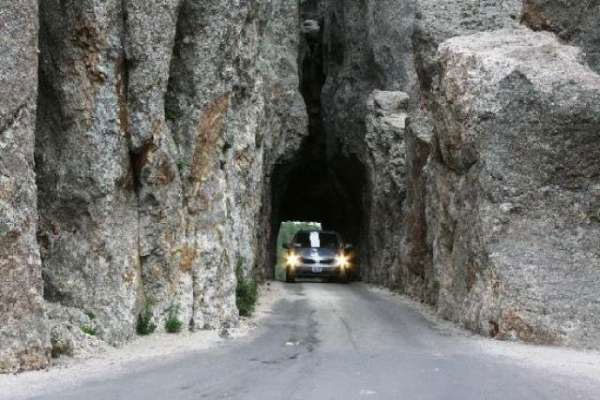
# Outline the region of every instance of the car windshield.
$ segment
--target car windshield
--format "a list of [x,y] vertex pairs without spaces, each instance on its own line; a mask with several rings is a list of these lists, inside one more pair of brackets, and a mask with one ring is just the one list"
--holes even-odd
[[299,232],[296,236],[294,243],[299,245],[304,248],[332,248],[334,249],[339,247],[339,244],[337,235],[332,233],[312,232]]

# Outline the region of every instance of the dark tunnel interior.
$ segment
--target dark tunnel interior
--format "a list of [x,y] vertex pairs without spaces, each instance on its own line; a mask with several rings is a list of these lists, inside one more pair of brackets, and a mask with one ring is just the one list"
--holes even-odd
[[[359,248],[364,217],[363,208],[363,193],[367,184],[365,168],[356,156],[345,154],[333,144],[338,141],[332,139],[323,126],[321,94],[326,79],[323,57],[321,32],[317,35],[304,35],[301,46],[299,61],[301,92],[305,101],[309,117],[309,134],[302,144],[297,154],[290,161],[277,163],[272,174],[271,255],[275,255],[277,237],[281,223],[287,221],[320,222],[324,230],[334,230],[340,233],[346,242],[352,244],[356,252]],[[303,20],[314,18],[314,10],[310,8],[311,2],[307,2],[302,16]]]

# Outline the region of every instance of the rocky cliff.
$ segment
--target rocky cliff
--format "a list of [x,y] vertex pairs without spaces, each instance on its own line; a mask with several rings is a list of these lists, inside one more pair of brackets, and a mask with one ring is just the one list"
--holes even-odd
[[81,327],[93,328],[99,338],[117,346],[132,338],[139,314],[147,309],[159,330],[173,310],[188,329],[225,329],[236,324],[235,272],[270,279],[279,224],[286,219],[318,220],[353,241],[362,279],[392,287],[434,306],[441,315],[482,334],[501,338],[600,348],[599,256],[600,85],[596,21],[599,3],[544,0],[469,1],[465,0],[298,0],[151,0],[47,0],[0,4],[0,81],[0,319],[0,372],[45,367],[52,353],[71,353],[82,339]]
[[[295,148],[306,131],[306,111],[298,90],[297,55],[299,34],[297,4],[281,1],[226,2],[222,1],[48,1],[23,7],[2,5],[2,36],[12,40],[2,43],[2,142],[3,205],[2,210],[2,320],[1,371],[43,367],[49,359],[49,326],[53,327],[52,343],[73,343],[79,333],[60,328],[62,324],[78,331],[82,322],[91,323],[98,337],[117,346],[133,337],[139,312],[148,308],[159,330],[171,309],[189,329],[224,329],[237,323],[235,300],[235,269],[251,275],[259,263],[262,198],[271,160]],[[42,274],[44,295],[52,321],[46,323],[42,296]]]
[[0,164],[0,320],[0,373],[18,368],[40,368],[47,365],[50,348],[49,335],[42,296],[43,290],[40,255],[36,234],[38,222],[37,213],[37,192],[35,183],[34,156],[38,65],[37,44],[38,33],[37,0],[15,3],[3,2],[0,17],[0,26],[2,30],[0,74]]

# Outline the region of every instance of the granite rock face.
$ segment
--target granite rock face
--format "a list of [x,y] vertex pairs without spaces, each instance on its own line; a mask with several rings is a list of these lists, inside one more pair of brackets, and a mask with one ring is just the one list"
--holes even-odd
[[413,42],[415,63],[419,78],[419,85],[421,89],[422,101],[426,103],[428,95],[439,85],[440,69],[438,47],[444,41],[450,38],[468,34],[505,28],[513,28],[518,26],[522,7],[522,0],[486,0],[476,1],[454,0],[416,0],[416,20],[413,35]]
[[[94,312],[98,319],[99,336],[112,343],[120,343],[132,336],[138,311],[147,306],[152,309],[155,323],[161,328],[169,310],[177,309],[178,317],[192,328],[219,328],[237,323],[234,293],[237,266],[250,273],[256,262],[258,225],[265,165],[263,160],[273,148],[263,146],[264,126],[270,126],[268,145],[279,140],[277,136],[293,135],[305,128],[304,107],[298,106],[297,73],[294,65],[288,65],[288,71],[280,71],[282,60],[295,60],[297,48],[286,43],[275,51],[263,43],[288,40],[292,45],[297,34],[285,24],[297,20],[297,7],[279,2],[167,1],[122,1],[100,2],[92,0],[67,4],[52,1],[44,2],[41,12],[44,34],[42,42],[42,90],[37,140],[38,180],[42,200],[40,235],[48,300]],[[297,118],[282,119],[283,110],[270,114],[272,106],[296,110]]]
[[596,0],[588,1],[564,0],[524,0],[523,5],[522,22],[532,29],[550,31],[558,35],[561,39],[574,44],[582,48],[585,60],[596,72],[600,72],[600,28],[597,23],[600,18],[600,1]]
[[600,232],[597,210],[600,199],[598,176],[600,169],[600,76],[582,64],[580,49],[562,44],[550,34],[523,29],[484,33],[451,39],[439,47],[443,73],[433,114],[435,137],[432,163],[429,167],[427,216],[433,252],[433,268],[439,279],[438,309],[443,316],[463,323],[473,330],[501,338],[517,338],[538,343],[562,343],[596,347],[600,338],[600,303],[597,296]]
[[[269,177],[275,161],[296,149],[306,132],[306,110],[298,89],[298,4],[282,1],[201,1],[197,0],[149,1],[49,1],[24,7],[2,10],[2,33],[12,37],[4,46],[11,59],[2,66],[1,138],[4,149],[0,165],[5,178],[0,237],[6,250],[2,257],[2,314],[8,321],[1,329],[0,363],[2,372],[46,366],[52,341],[53,354],[70,354],[88,346],[89,336],[81,332],[81,325],[112,345],[120,345],[134,336],[138,314],[148,307],[159,330],[164,328],[164,321],[172,311],[189,329],[225,329],[236,324],[239,316],[235,304],[236,271],[261,276],[265,252],[260,236],[266,219],[261,211],[268,208]],[[13,300],[16,286],[31,289]],[[52,319],[46,320],[41,286]],[[40,22],[39,51],[40,69],[38,97],[38,17]],[[19,25],[27,27],[26,34],[13,34]],[[39,213],[35,202],[39,194]]]
[[36,241],[37,213],[37,194],[34,171],[34,148],[37,87],[37,40],[38,36],[37,1],[32,0],[11,4],[4,2],[0,14],[0,26],[2,30],[0,76],[0,321],[0,373],[15,372],[20,370],[41,368],[47,366],[50,349],[49,333],[44,312],[42,276],[39,249]]
[[438,277],[432,269],[432,256],[434,244],[431,239],[427,221],[437,216],[428,216],[426,212],[426,201],[429,184],[427,180],[432,148],[434,142],[432,109],[441,83],[442,69],[438,48],[445,40],[455,37],[499,29],[517,29],[522,6],[520,0],[492,1],[477,1],[445,0],[441,1],[417,0],[412,41],[414,62],[418,78],[418,88],[415,101],[416,105],[411,111],[406,131],[407,157],[406,198],[401,223],[405,229],[402,239],[400,263],[390,267],[397,270],[398,281],[393,283],[403,291],[434,306],[437,302],[439,289]]
[[395,278],[393,285],[405,293],[413,297],[432,305],[436,305],[438,289],[437,277],[433,273],[431,244],[427,239],[427,221],[426,214],[427,180],[426,169],[430,158],[432,147],[433,127],[430,114],[426,112],[414,111],[409,117],[405,131],[406,163],[406,174],[405,178],[406,186],[406,198],[403,206],[401,224],[403,230],[400,248],[400,260],[391,266],[395,271]]
[[403,205],[406,195],[406,156],[407,152],[405,140],[406,121],[408,116],[409,96],[403,92],[374,91],[367,100],[366,133],[364,138],[367,151],[366,164],[370,182],[367,212],[368,227],[366,245],[369,250],[369,268],[363,271],[362,278],[375,282],[384,282],[391,286],[395,286],[397,279],[395,266],[400,262],[401,247],[396,245],[402,241],[403,233],[403,225],[398,222],[403,220]]
[[124,55],[122,48],[123,12],[120,1],[99,2],[93,0],[66,2],[50,0],[40,4],[40,90],[36,139],[36,161],[40,222],[38,235],[43,264],[46,300],[97,314],[99,323],[98,335],[113,344],[122,343],[133,336],[140,285],[140,259],[138,253],[138,222],[137,201],[130,160],[123,89],[123,71]]

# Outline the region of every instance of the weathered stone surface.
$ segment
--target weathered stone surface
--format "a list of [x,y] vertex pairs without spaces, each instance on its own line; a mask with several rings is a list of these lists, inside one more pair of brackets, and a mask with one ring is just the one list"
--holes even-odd
[[50,349],[42,296],[42,281],[39,251],[36,241],[37,213],[37,198],[34,173],[34,140],[37,86],[37,65],[38,11],[37,0],[17,2],[3,2],[0,9],[0,108],[0,373],[29,369],[41,368],[47,365]]
[[438,279],[432,268],[432,242],[428,239],[427,220],[438,216],[426,217],[425,191],[428,185],[426,175],[431,154],[432,118],[431,113],[442,72],[438,51],[439,45],[444,41],[453,37],[502,28],[517,28],[521,7],[520,0],[496,1],[478,1],[446,0],[440,1],[416,0],[415,27],[412,37],[415,65],[418,76],[417,106],[412,112],[406,133],[407,153],[407,186],[406,199],[402,223],[406,229],[402,241],[402,254],[398,272],[399,280],[396,284],[405,292],[434,306],[437,302],[439,287]]
[[176,32],[185,14],[186,3],[179,1],[143,1],[132,0],[125,2],[124,53],[122,78],[124,82],[121,109],[129,140],[132,170],[137,197],[137,209],[139,221],[139,240],[138,245],[145,305],[150,305],[154,316],[154,323],[162,330],[171,307],[177,307],[180,320],[188,324],[192,317],[193,299],[191,265],[194,251],[186,246],[182,172],[185,166],[169,123],[178,116],[167,106],[171,69],[176,61]]
[[132,171],[124,112],[123,87],[123,50],[122,46],[123,18],[122,2],[115,0],[104,2],[93,0],[66,2],[51,0],[42,2],[40,10],[41,34],[40,91],[36,137],[36,164],[40,216],[39,239],[43,265],[46,299],[93,313],[98,317],[98,335],[111,343],[119,344],[133,337],[141,284],[138,245],[138,216],[134,177]]
[[567,0],[524,0],[522,20],[526,25],[535,30],[546,30],[554,32],[562,39],[581,47],[585,51],[583,55],[588,63],[596,72],[600,72],[600,27],[597,23],[600,19],[600,1],[596,0],[589,1]]
[[55,303],[47,303],[46,307],[50,332],[50,337],[52,349],[51,352],[53,358],[57,358],[61,356],[85,356],[93,353],[94,351],[108,347],[105,342],[96,337],[99,327],[99,322],[94,314],[90,312],[84,313],[81,309],[77,308],[63,306]]
[[600,232],[597,210],[600,199],[598,183],[600,148],[600,77],[582,63],[579,49],[559,43],[551,34],[523,30],[484,33],[451,39],[439,47],[443,74],[434,109],[435,139],[433,163],[429,166],[427,214],[434,271],[439,277],[438,307],[441,314],[478,332],[504,338],[517,338],[534,342],[597,346],[600,338],[600,303],[597,296]]
[[323,38],[326,82],[322,94],[324,127],[328,134],[345,145],[347,152],[360,152],[365,132],[364,120],[368,111],[366,106],[368,97],[373,90],[403,91],[414,97],[416,78],[413,62],[411,37],[413,31],[415,7],[414,1],[400,0],[379,0],[377,1],[351,2],[325,1],[323,8],[324,29]]
[[405,131],[406,161],[406,198],[403,209],[402,222],[403,229],[399,264],[394,266],[396,277],[393,284],[407,294],[413,297],[434,305],[437,299],[438,287],[437,278],[433,273],[431,255],[432,251],[427,241],[426,196],[427,190],[425,169],[431,155],[433,128],[429,114],[415,112],[409,117]]
[[298,34],[298,4],[286,2],[162,1],[87,1],[77,2],[47,1],[42,6],[42,83],[36,151],[39,189],[41,194],[40,238],[48,300],[95,314],[98,336],[112,343],[122,343],[133,335],[137,314],[148,304],[160,330],[170,310],[177,307],[179,319],[194,329],[227,327],[237,322],[234,291],[237,266],[250,275],[264,255],[260,235],[262,200],[269,187],[269,172],[275,160],[297,147],[306,131],[306,111],[298,90],[297,56]]
[[366,245],[369,249],[369,260],[370,268],[364,270],[362,277],[374,282],[384,282],[392,286],[397,282],[397,270],[401,249],[398,245],[402,241],[403,225],[398,222],[403,220],[403,204],[406,194],[406,151],[405,138],[406,120],[408,116],[408,95],[403,92],[374,91],[367,100],[366,134],[364,139],[366,144],[366,163],[368,174],[372,178],[369,183],[369,193],[367,210],[368,228],[366,235]]
[[426,101],[427,95],[439,85],[440,69],[437,47],[444,41],[452,37],[474,33],[518,26],[522,5],[522,0],[486,0],[476,1],[454,0],[416,0],[416,19],[413,40],[415,62],[421,89]]

